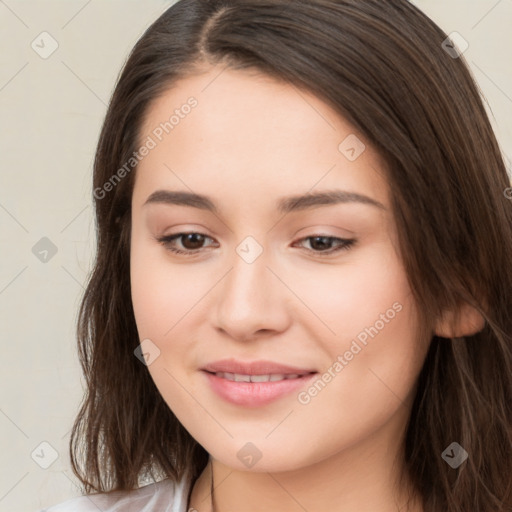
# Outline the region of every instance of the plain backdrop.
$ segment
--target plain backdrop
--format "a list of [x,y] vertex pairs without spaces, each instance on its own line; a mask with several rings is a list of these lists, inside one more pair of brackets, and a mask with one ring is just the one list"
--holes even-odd
[[[0,0],[0,166],[0,231],[1,245],[0,288],[1,384],[0,391],[0,511],[11,512],[34,511],[80,494],[70,467],[68,451],[69,432],[82,396],[83,379],[77,357],[75,334],[76,317],[84,283],[93,261],[95,247],[91,176],[95,147],[110,95],[128,52],[150,23],[174,2],[159,0],[90,0],[44,1]],[[424,11],[448,33],[456,31],[470,44],[464,55],[479,85],[499,141],[508,160],[512,155],[512,71],[509,58],[512,53],[512,0],[415,0],[415,4]],[[57,44],[57,48],[50,56],[44,54]]]

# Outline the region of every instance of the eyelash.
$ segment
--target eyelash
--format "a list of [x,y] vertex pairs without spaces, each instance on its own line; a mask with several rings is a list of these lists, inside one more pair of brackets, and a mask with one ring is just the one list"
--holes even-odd
[[[321,238],[334,241],[339,241],[340,243],[336,248],[325,251],[315,251],[312,249],[305,249],[322,257],[331,255],[335,253],[347,250],[355,244],[356,239],[344,239],[342,238],[324,235],[313,235],[300,239],[299,241],[307,240],[317,238]],[[202,250],[202,248],[191,250],[182,250],[171,246],[171,244],[174,240],[186,235],[200,235],[206,238],[212,238],[201,233],[195,232],[184,232],[176,234],[157,238],[157,241],[163,245],[168,250],[176,254],[181,254],[190,257],[195,255]]]

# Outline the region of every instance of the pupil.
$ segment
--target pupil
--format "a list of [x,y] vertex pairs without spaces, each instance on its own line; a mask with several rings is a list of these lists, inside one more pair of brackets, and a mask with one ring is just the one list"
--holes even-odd
[[[315,248],[319,249],[326,248],[326,244],[328,246],[329,244],[324,242],[327,240],[329,240],[329,238],[327,237],[313,237],[311,244],[311,245],[315,250]],[[323,243],[321,242],[320,243],[318,247],[317,243],[318,241],[324,241]]]
[[[193,249],[200,248],[203,241],[203,235],[199,234],[195,234],[194,233],[186,235],[185,239],[187,243],[191,241],[192,243],[192,247],[188,247],[186,248]],[[198,246],[194,246],[194,242],[196,245]]]

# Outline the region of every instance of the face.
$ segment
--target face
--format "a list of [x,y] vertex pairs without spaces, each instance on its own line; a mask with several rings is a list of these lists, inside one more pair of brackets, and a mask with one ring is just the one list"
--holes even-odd
[[[376,437],[392,424],[399,430],[405,423],[426,350],[418,341],[418,317],[398,249],[398,241],[383,164],[366,139],[318,97],[255,72],[211,69],[183,79],[150,106],[139,138],[149,149],[138,165],[132,200],[131,276],[132,299],[139,336],[148,355],[148,370],[163,397],[184,427],[213,457],[233,468],[248,469],[250,457],[259,458],[256,471],[283,471],[308,466]],[[243,366],[258,360],[289,367]],[[242,366],[208,366],[222,360]],[[306,199],[287,200],[306,194]],[[202,199],[185,194],[208,196]]]

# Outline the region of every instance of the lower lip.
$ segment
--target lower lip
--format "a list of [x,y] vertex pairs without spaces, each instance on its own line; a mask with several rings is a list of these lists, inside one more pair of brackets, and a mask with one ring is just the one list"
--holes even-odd
[[265,405],[275,400],[284,395],[288,394],[301,388],[314,377],[317,373],[308,374],[304,376],[292,379],[285,379],[280,381],[251,383],[253,382],[238,382],[232,381],[216,376],[215,374],[203,371],[208,379],[213,390],[222,398],[237,405],[256,407]]

